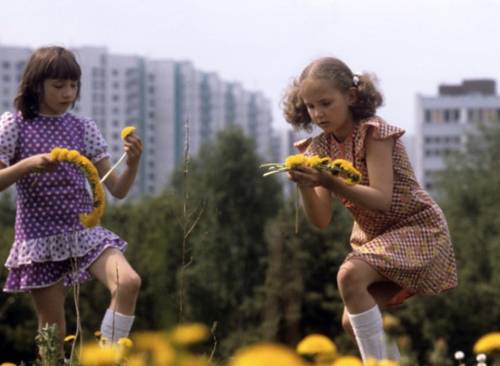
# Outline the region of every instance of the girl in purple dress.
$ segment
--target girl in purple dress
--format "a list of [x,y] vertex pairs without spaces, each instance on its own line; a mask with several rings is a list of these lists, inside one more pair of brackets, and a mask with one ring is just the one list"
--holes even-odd
[[[79,97],[81,70],[73,54],[62,47],[49,47],[36,50],[29,60],[23,75],[15,101],[16,113],[5,113],[0,118],[0,192],[16,183],[17,201],[15,239],[6,263],[9,273],[3,290],[7,292],[29,292],[32,296],[40,327],[55,323],[62,340],[66,330],[64,310],[65,287],[88,279],[93,275],[108,288],[111,294],[111,301],[102,321],[101,335],[111,341],[128,336],[133,322],[135,307],[141,280],[123,255],[127,243],[113,233],[101,227],[85,228],[79,223],[79,213],[92,211],[92,199],[85,186],[85,178],[76,167],[68,163],[57,163],[51,160],[49,152],[56,146],[76,150],[93,162],[101,177],[111,168],[106,142],[93,120],[75,116],[67,111]],[[142,151],[142,143],[136,135],[132,134],[125,139],[124,149],[127,154],[127,166],[121,177],[113,172],[104,183],[113,197],[122,198],[126,196],[135,180]]]

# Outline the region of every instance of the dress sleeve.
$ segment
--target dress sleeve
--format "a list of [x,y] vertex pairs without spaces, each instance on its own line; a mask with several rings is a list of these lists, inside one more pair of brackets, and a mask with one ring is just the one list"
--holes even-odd
[[14,157],[18,138],[18,128],[16,123],[14,114],[7,112],[0,117],[0,161],[8,167],[11,163]]
[[110,156],[107,143],[102,134],[93,120],[84,120],[84,155],[88,157],[94,164],[105,158],[109,158]]
[[356,139],[355,146],[355,155],[359,158],[363,158],[366,152],[365,149],[366,138],[369,131],[373,131],[373,137],[377,140],[382,140],[390,138],[399,139],[405,132],[405,130],[387,123],[380,117],[373,117],[361,123],[359,132]]

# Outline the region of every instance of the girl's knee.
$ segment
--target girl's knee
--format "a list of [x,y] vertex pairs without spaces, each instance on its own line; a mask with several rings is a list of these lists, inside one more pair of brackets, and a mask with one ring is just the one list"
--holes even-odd
[[118,291],[126,294],[129,296],[136,296],[139,292],[142,282],[141,278],[136,272],[132,271],[133,272],[128,273],[120,278],[119,281]]
[[337,276],[337,282],[339,289],[344,290],[352,288],[358,286],[361,282],[362,277],[356,267],[352,262],[346,262],[341,265],[338,271]]

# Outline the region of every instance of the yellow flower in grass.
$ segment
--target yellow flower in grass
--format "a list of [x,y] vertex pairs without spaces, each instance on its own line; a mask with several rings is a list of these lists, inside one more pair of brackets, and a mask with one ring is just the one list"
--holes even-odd
[[377,365],[380,366],[398,366],[398,362],[391,360],[383,359],[385,360],[380,360]]
[[482,353],[490,353],[494,351],[500,351],[500,332],[492,332],[487,334],[486,334],[479,338],[474,345],[473,349],[475,354]]
[[102,347],[96,344],[90,344],[83,347],[81,351],[80,362],[82,366],[113,366],[120,361],[122,352],[118,349],[113,347]]
[[124,128],[123,128],[121,132],[121,139],[124,140],[125,140],[126,137],[134,132],[135,132],[136,128],[132,126],[128,126]]
[[118,340],[117,344],[127,348],[129,348],[133,347],[133,341],[131,339],[124,337]]
[[182,354],[176,361],[176,366],[209,366],[210,364],[209,360],[205,357],[201,356],[196,356],[189,354]]
[[291,155],[287,157],[284,163],[285,168],[290,169],[292,169],[299,166],[303,166],[306,165],[307,159],[306,155],[300,154],[294,154],[296,155]]
[[344,356],[337,358],[335,362],[331,365],[334,366],[363,366],[363,364],[361,360],[357,357],[353,356]]
[[132,337],[136,349],[140,351],[146,351],[152,354],[153,360],[155,366],[170,366],[175,357],[175,352],[169,342],[165,332],[135,332]]
[[192,323],[190,324],[183,324],[179,325],[172,330],[170,334],[170,340],[174,343],[181,345],[188,345],[204,341],[209,338],[210,334],[209,328],[203,324],[199,323]]
[[64,338],[64,342],[72,342],[76,340],[76,336],[74,335],[69,335]]
[[236,353],[230,363],[230,366],[306,366],[305,362],[292,350],[282,345],[270,343],[264,343],[243,348]]
[[312,334],[307,336],[298,344],[296,349],[299,354],[304,355],[308,355],[329,354],[333,355],[336,353],[337,349],[336,345],[327,337],[323,335],[319,334]]
[[91,212],[80,214],[80,220],[83,225],[87,227],[92,227],[97,225],[100,221],[100,219],[104,212],[105,202],[105,195],[104,190],[100,182],[98,172],[94,165],[84,156],[75,150],[70,150],[59,147],[52,148],[50,155],[52,160],[70,163],[80,168],[81,168],[91,187],[93,199],[93,208]]
[[1,366],[16,366],[16,364],[9,362],[5,362],[1,364],[0,365]]

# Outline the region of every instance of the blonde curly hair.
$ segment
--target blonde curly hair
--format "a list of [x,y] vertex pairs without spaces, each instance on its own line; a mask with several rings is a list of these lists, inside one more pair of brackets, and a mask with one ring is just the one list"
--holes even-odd
[[355,75],[345,63],[338,59],[333,57],[324,57],[316,60],[310,63],[302,72],[299,77],[295,79],[287,89],[282,102],[285,120],[296,128],[309,130],[312,124],[312,120],[302,99],[300,93],[301,84],[305,79],[310,78],[325,80],[329,80],[343,93],[347,93],[352,87],[356,87],[356,101],[349,107],[354,121],[358,122],[363,119],[374,116],[377,108],[383,104],[383,97],[375,85],[376,77],[366,73]]

